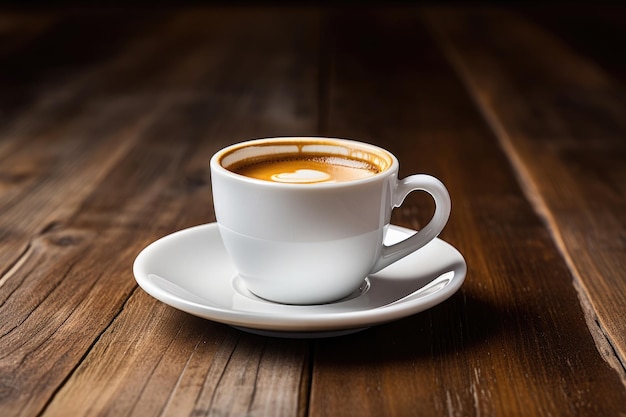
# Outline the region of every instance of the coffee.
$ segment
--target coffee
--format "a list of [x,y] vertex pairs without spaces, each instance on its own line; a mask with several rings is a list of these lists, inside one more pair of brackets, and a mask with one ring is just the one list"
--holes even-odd
[[310,184],[328,182],[340,182],[369,177],[381,172],[381,168],[371,162],[342,156],[316,155],[304,155],[292,154],[257,160],[245,160],[229,169],[234,172],[252,178],[281,183],[304,184]]
[[218,155],[219,164],[229,171],[251,178],[277,183],[290,184],[312,184],[346,182],[371,177],[387,170],[393,164],[393,157],[385,151],[374,146],[358,142],[326,138],[276,138],[268,140],[260,140],[234,145]]

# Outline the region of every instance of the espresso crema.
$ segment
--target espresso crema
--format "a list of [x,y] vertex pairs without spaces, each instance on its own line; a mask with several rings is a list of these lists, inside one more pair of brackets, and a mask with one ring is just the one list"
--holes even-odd
[[223,168],[240,175],[259,180],[285,184],[313,184],[346,182],[370,177],[387,170],[393,165],[393,157],[385,151],[374,146],[346,140],[321,138],[272,138],[274,139],[249,141],[227,148],[218,158],[219,163]]
[[296,154],[270,158],[266,157],[255,160],[244,161],[228,169],[234,172],[252,178],[273,182],[301,184],[309,184],[327,182],[343,182],[368,177],[378,173],[382,170],[374,164],[367,161],[340,156],[322,155],[300,155]]

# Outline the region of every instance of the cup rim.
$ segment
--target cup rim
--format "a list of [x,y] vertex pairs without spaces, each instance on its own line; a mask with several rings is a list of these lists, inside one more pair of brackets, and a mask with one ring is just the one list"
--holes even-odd
[[[322,188],[331,188],[351,186],[378,181],[383,177],[387,176],[398,170],[399,163],[396,157],[386,149],[370,143],[349,139],[319,136],[278,136],[280,137],[259,138],[238,142],[228,146],[220,150],[213,155],[210,160],[210,167],[212,171],[222,174],[242,182],[244,182],[272,187],[295,189],[304,187],[305,189]],[[304,183],[290,183],[274,182],[250,177],[239,174],[232,171],[222,165],[223,158],[240,149],[252,146],[267,145],[284,143],[285,144],[295,142],[331,142],[343,144],[347,147],[362,148],[381,155],[388,159],[390,165],[383,170],[371,176],[346,181],[336,182]]]

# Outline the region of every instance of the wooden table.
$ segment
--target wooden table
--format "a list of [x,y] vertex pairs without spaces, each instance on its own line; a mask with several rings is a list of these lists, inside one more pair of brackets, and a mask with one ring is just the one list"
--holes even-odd
[[[147,8],[4,8],[0,15],[0,416],[239,416],[626,416],[626,124],[625,55],[626,13],[620,8],[561,7],[528,9],[381,7],[159,7]],[[399,156],[402,176],[420,171],[442,178],[454,201],[451,220],[441,236],[464,254],[469,270],[462,290],[431,310],[345,337],[305,340],[262,337],[186,314],[154,299],[137,286],[131,268],[136,255],[149,243],[174,231],[214,221],[207,159],[222,146],[250,138],[285,135],[321,135],[353,138],[381,145]],[[393,224],[419,229],[433,205],[424,195],[412,195],[393,216]]]

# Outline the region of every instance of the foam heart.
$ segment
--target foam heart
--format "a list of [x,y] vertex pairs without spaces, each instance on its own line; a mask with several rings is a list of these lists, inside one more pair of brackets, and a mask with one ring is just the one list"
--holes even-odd
[[272,175],[272,180],[279,182],[294,183],[311,183],[322,182],[330,180],[331,176],[327,173],[320,171],[308,169],[300,169],[293,172],[284,173],[276,174]]

